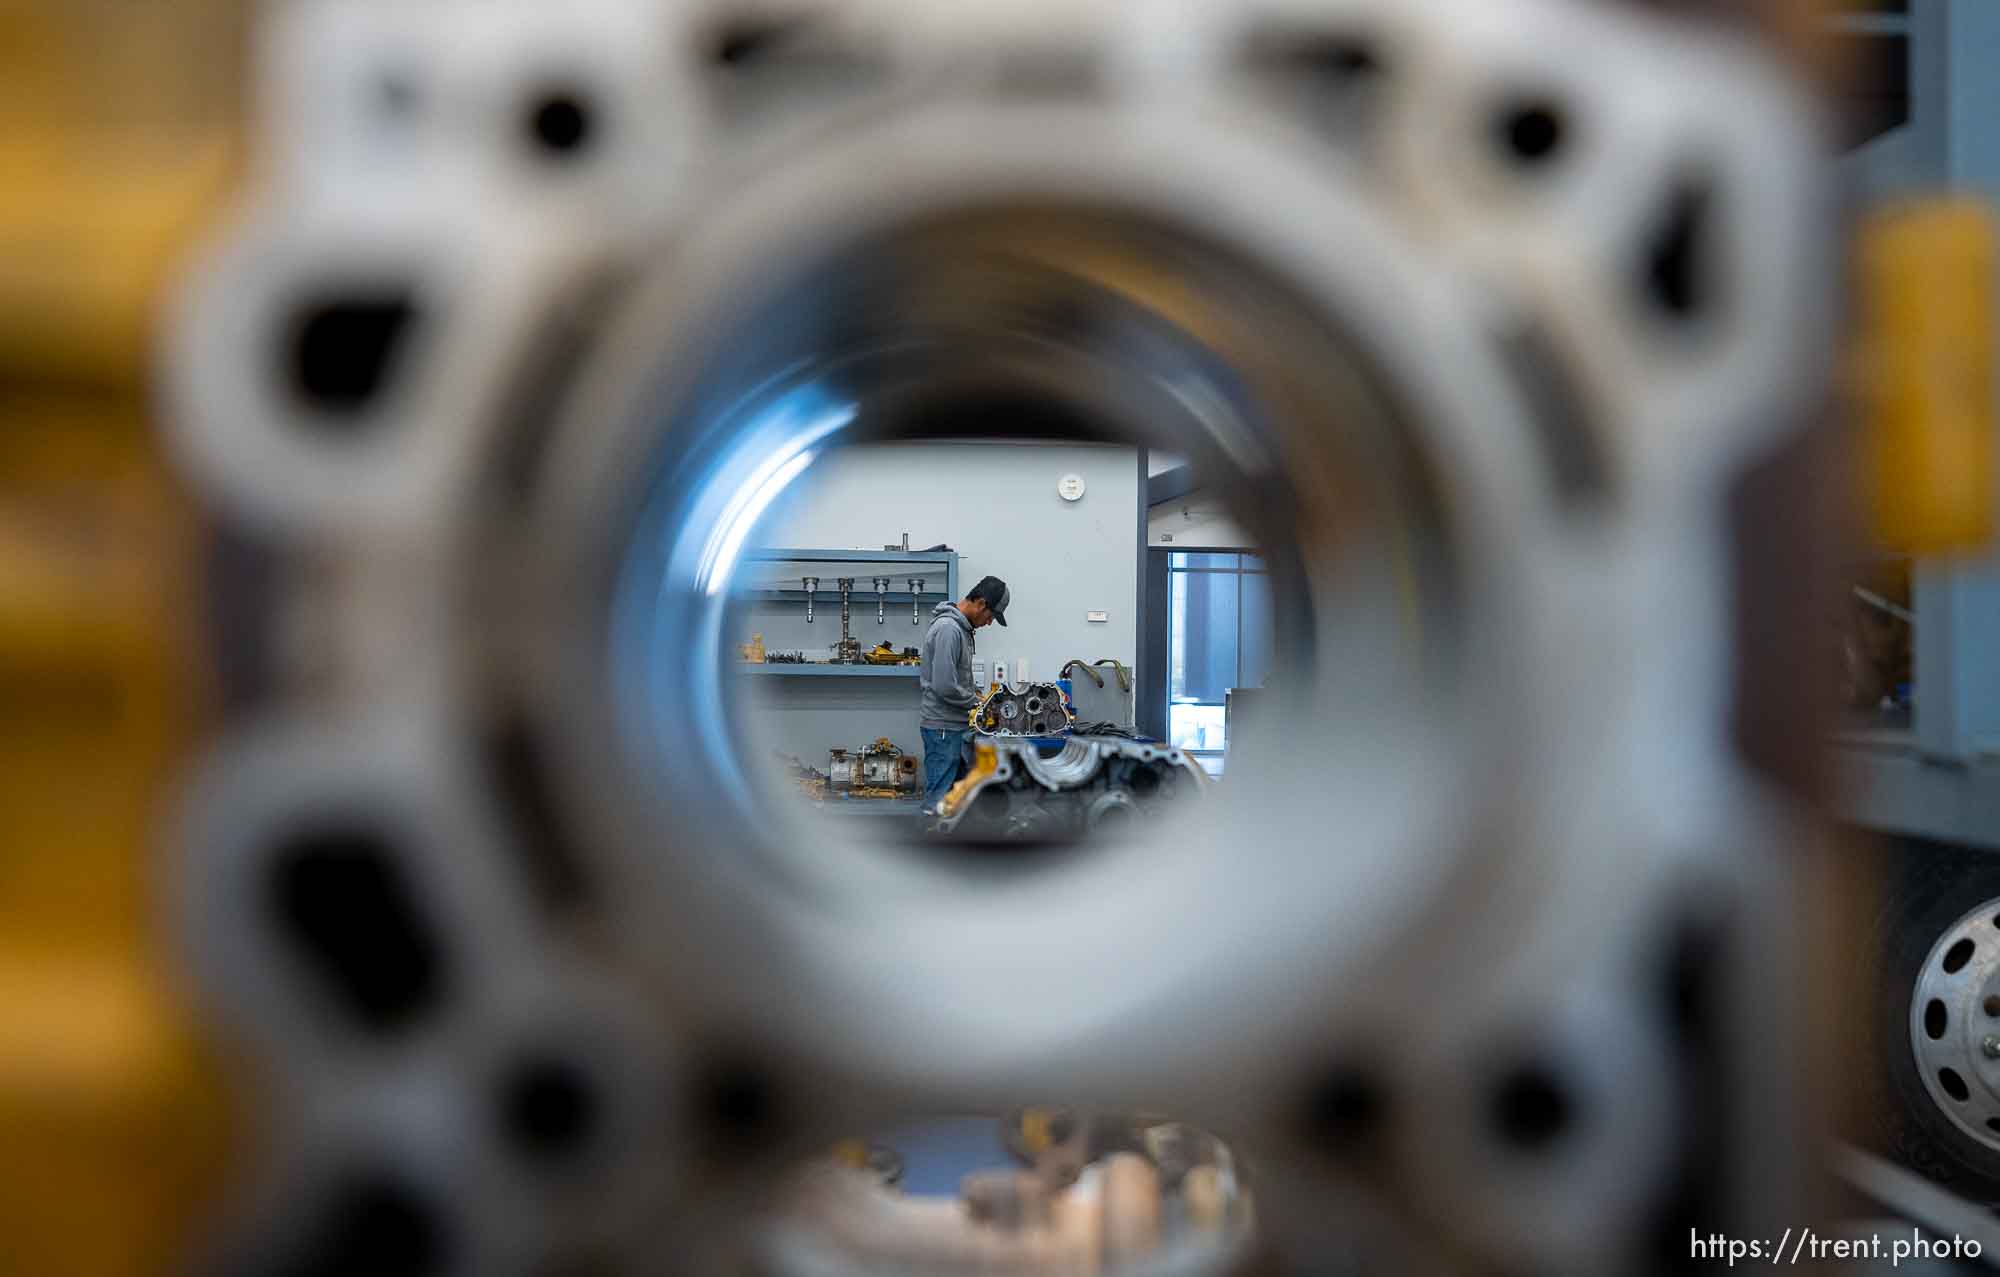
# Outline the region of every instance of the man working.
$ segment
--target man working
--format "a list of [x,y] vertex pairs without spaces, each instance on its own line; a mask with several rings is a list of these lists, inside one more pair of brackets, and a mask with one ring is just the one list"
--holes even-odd
[[995,620],[1004,627],[1010,595],[1006,584],[997,577],[985,576],[958,603],[939,603],[921,645],[921,732],[924,748],[925,787],[923,814],[935,815],[940,800],[961,775],[969,713],[981,695],[971,677],[971,659],[976,647],[974,632]]

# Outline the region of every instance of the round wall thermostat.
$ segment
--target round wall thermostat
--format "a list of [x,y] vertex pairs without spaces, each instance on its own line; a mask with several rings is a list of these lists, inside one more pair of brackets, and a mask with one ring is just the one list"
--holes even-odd
[[1079,474],[1071,473],[1061,477],[1058,483],[1058,493],[1064,500],[1073,502],[1079,500],[1085,493],[1085,484],[1083,479]]

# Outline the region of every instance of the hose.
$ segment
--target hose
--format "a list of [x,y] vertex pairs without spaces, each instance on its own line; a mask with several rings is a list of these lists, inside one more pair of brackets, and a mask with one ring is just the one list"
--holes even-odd
[[1132,689],[1130,667],[1114,659],[1102,658],[1095,662],[1086,662],[1079,658],[1073,658],[1060,669],[1058,677],[1069,677],[1072,669],[1079,669],[1089,676],[1095,686],[1101,690],[1104,686],[1104,680],[1094,667],[1107,664],[1112,666],[1116,672],[1121,692],[1129,693]]

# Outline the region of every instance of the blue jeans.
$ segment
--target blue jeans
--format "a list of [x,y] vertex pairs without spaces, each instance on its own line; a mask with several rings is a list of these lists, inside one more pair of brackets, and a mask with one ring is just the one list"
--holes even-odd
[[925,809],[934,811],[943,796],[964,772],[964,745],[968,732],[962,729],[941,729],[922,726],[921,733],[924,749],[925,789],[923,803]]

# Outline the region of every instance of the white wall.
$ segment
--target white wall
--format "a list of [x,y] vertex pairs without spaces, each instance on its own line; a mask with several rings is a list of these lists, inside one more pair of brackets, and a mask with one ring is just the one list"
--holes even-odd
[[[802,475],[755,538],[763,547],[881,549],[908,532],[913,549],[945,542],[960,553],[960,595],[986,573],[1001,576],[1012,590],[1008,627],[990,626],[977,632],[976,655],[986,660],[1028,658],[1031,679],[1053,679],[1068,658],[1134,660],[1137,643],[1137,520],[1142,499],[1135,452],[1129,448],[1060,444],[929,442],[864,446],[831,453]],[[759,752],[776,748],[823,767],[828,747],[860,745],[885,734],[906,750],[919,750],[916,680],[764,677],[757,677]],[[759,604],[745,620],[740,638],[760,630],[773,651],[811,646],[818,660],[839,633],[837,593],[826,580],[817,599],[815,625],[805,628],[798,604]],[[887,625],[877,626],[869,569],[857,564],[852,631],[865,648],[885,639],[899,646],[917,644],[924,629],[910,625],[908,601],[889,604]],[[1085,480],[1083,499],[1067,503],[1057,493],[1058,479],[1071,472]],[[1093,609],[1109,614],[1102,624],[1086,619]]]
[[[945,543],[960,552],[961,593],[985,574],[1001,576],[1013,591],[1007,627],[990,626],[977,634],[979,656],[1029,657],[1031,678],[1051,678],[1070,657],[1132,659],[1136,645],[1136,533],[1139,492],[1135,453],[1127,448],[1063,445],[928,442],[864,447],[834,453],[803,475],[759,542],[768,546],[879,549],[909,532],[913,548]],[[1066,472],[1082,475],[1087,487],[1082,500],[1067,503],[1057,494],[1057,482]],[[1109,612],[1107,623],[1089,623],[1085,613],[1094,609]],[[861,636],[873,642],[873,601]]]
[[1247,531],[1236,523],[1225,505],[1204,491],[1198,489],[1148,510],[1148,545],[1171,548],[1255,548],[1255,542]]

